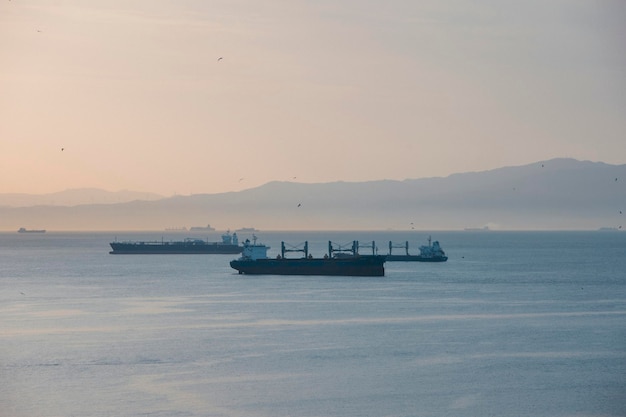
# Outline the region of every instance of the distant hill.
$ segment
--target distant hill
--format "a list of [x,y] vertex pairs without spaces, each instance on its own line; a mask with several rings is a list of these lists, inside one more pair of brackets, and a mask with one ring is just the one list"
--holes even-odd
[[455,174],[450,176],[399,181],[341,182],[310,184],[287,182],[271,182],[259,187],[238,192],[171,197],[153,201],[136,201],[107,205],[97,204],[68,207],[49,207],[0,208],[0,230],[15,230],[20,227],[54,230],[162,230],[167,227],[211,224],[220,229],[246,227],[255,227],[262,230],[411,230],[455,230],[488,226],[492,229],[512,230],[527,229],[597,229],[601,227],[626,227],[626,206],[626,166],[568,159],[554,159],[521,166],[500,168],[488,171]]
[[16,193],[0,194],[0,206],[17,207],[25,207],[42,205],[55,206],[72,206],[84,204],[110,204],[121,203],[138,200],[144,200],[151,201],[165,198],[159,194],[135,192],[126,190],[111,192],[95,188],[82,188],[80,189],[72,189],[59,192],[39,195]]

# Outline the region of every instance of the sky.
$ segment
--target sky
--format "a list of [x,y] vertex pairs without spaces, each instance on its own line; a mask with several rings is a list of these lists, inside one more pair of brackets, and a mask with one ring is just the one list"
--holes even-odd
[[318,182],[421,178],[525,164],[558,157],[626,164],[626,2],[621,0],[341,0],[217,0],[4,0],[0,5],[0,193],[48,193],[84,187],[184,195],[236,191],[275,181]]

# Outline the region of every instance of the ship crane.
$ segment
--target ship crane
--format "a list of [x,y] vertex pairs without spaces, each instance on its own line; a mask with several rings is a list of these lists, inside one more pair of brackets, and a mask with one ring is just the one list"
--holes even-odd
[[389,241],[389,255],[392,255],[392,249],[395,248],[404,248],[407,256],[409,256],[409,249],[408,251],[409,244],[407,240],[404,244],[395,244],[391,241]]
[[375,241],[371,241],[371,243],[367,244],[361,244],[361,243],[357,241],[357,253],[360,248],[371,248],[372,250],[372,255],[376,255],[378,251],[378,249],[376,246]]
[[351,253],[353,257],[358,255],[358,241],[354,240],[352,244],[351,248],[345,248],[346,245],[338,245],[337,249],[330,240],[328,243],[328,256],[332,258],[334,253],[342,254],[345,253]]
[[303,248],[292,247],[294,248],[288,249],[286,247],[284,242],[285,241],[281,242],[281,257],[285,259],[285,253],[292,252],[300,252],[304,253],[304,258],[308,258],[309,257],[308,248],[308,241],[303,242],[305,243]]

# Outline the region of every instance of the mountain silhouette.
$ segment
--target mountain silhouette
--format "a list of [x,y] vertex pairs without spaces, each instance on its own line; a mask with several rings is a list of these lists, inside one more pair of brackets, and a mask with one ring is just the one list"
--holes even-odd
[[262,230],[406,230],[414,228],[424,230],[454,230],[487,226],[492,229],[515,230],[593,229],[626,225],[619,210],[626,211],[626,166],[570,159],[554,159],[516,167],[507,167],[486,171],[454,174],[447,177],[359,182],[338,182],[309,184],[292,182],[271,182],[261,186],[237,192],[170,197],[151,201],[140,200],[111,204],[85,204],[68,207],[39,206],[31,207],[0,207],[0,230],[15,230],[19,227],[38,227],[53,230],[162,230],[166,228],[210,223],[219,229],[253,226]]

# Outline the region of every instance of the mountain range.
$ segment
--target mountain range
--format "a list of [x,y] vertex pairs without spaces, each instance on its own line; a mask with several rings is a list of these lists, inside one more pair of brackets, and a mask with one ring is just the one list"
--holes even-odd
[[95,188],[80,188],[45,194],[36,194],[10,193],[0,194],[0,207],[24,207],[40,205],[57,206],[71,206],[85,204],[108,204],[121,203],[138,200],[145,200],[150,201],[163,199],[164,196],[152,193],[146,193],[124,190],[113,192]]
[[[13,231],[20,227],[54,230],[155,230],[211,224],[221,230],[248,227],[267,230],[450,230],[487,227],[494,230],[572,230],[626,227],[626,183],[626,166],[561,158],[521,166],[505,167],[487,171],[454,174],[447,177],[359,182],[303,183],[277,181],[243,191],[162,198],[154,194],[126,192],[122,194],[91,190],[92,201],[78,198],[81,193],[76,191],[44,196],[23,196],[21,207],[9,207],[7,194],[0,197],[0,230]],[[73,194],[75,199],[65,198]]]

